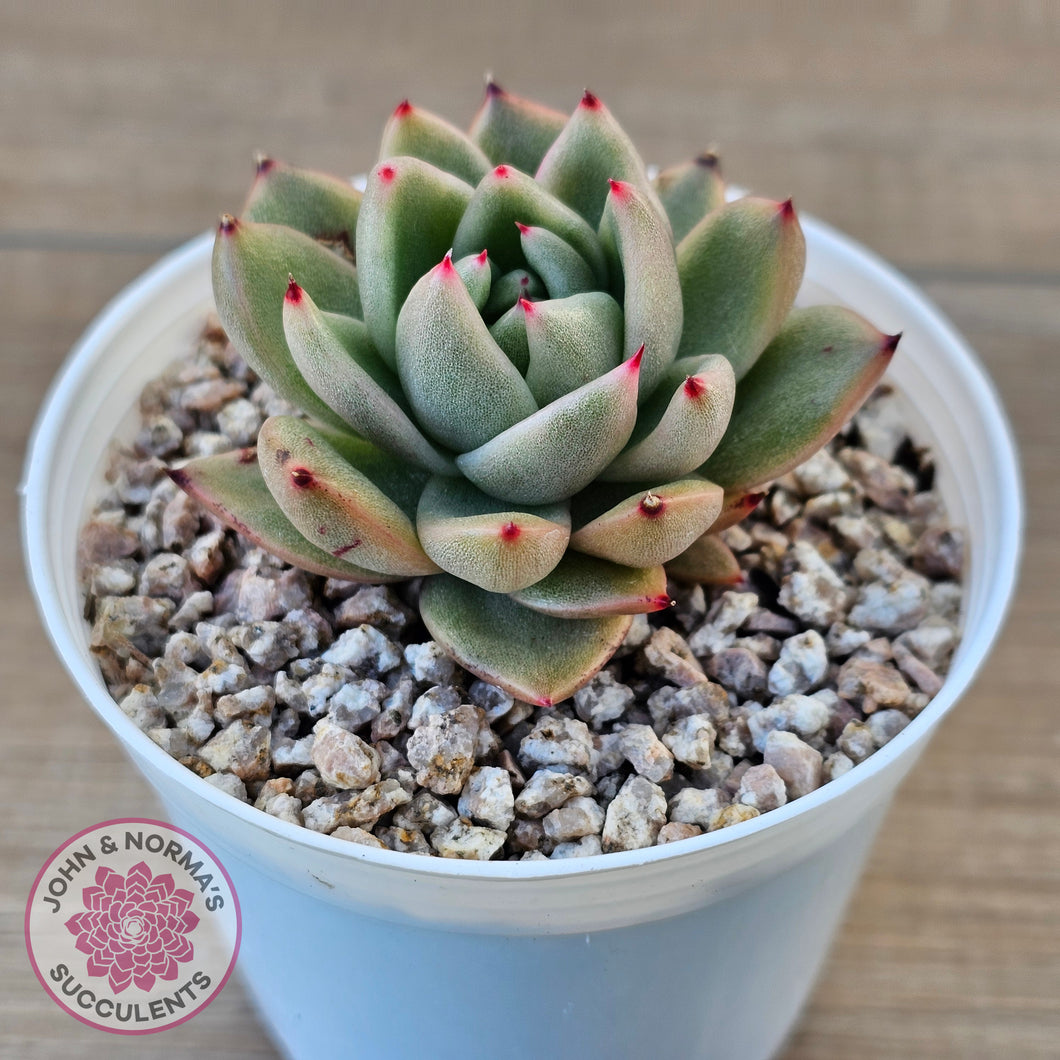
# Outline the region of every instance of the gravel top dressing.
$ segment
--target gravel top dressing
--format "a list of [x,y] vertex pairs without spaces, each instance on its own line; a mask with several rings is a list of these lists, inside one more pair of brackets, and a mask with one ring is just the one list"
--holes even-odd
[[677,841],[757,816],[814,790],[865,760],[902,730],[940,688],[958,637],[963,534],[946,523],[929,455],[907,437],[898,400],[883,387],[828,447],[776,483],[757,511],[722,535],[739,557],[744,576],[731,586],[671,586],[672,608],[636,618],[623,646],[607,666],[572,698],[550,709],[533,707],[461,670],[430,640],[416,612],[417,581],[366,587],[295,570],[236,536],[174,485],[163,469],[181,459],[253,445],[264,416],[294,411],[254,377],[214,323],[189,354],[143,391],[141,427],[132,447],[112,455],[107,489],[80,535],[80,567],[94,651],[115,701],[157,744],[212,785],[281,819],[357,843],[426,855],[479,859],[529,859],[577,857]]

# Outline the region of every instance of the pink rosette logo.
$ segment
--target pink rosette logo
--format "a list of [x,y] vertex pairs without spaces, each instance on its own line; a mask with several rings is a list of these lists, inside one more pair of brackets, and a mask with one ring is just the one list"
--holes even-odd
[[134,819],[104,822],[71,838],[46,862],[32,888],[26,911],[26,941],[31,962],[41,983],[58,1004],[77,1019],[101,1029],[124,1034],[152,1033],[191,1019],[217,995],[234,968],[241,930],[239,906],[229,875],[205,846],[190,834],[162,822]]
[[171,874],[153,876],[147,864],[141,860],[124,876],[104,866],[97,868],[95,886],[84,888],[83,895],[85,910],[66,921],[66,928],[77,937],[76,949],[88,955],[87,971],[90,976],[106,977],[114,994],[121,993],[133,982],[142,990],[151,991],[157,977],[170,982],[178,977],[178,963],[192,960],[194,948],[187,936],[199,924],[199,917],[189,910],[194,897],[193,892],[176,888]]

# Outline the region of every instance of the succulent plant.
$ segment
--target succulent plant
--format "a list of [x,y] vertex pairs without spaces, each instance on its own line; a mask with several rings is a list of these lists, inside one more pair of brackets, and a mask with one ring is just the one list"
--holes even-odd
[[213,254],[213,287],[222,324],[245,362],[302,414],[269,417],[254,448],[193,460],[170,473],[177,483],[252,541],[307,571],[369,584],[423,577],[418,606],[428,631],[465,668],[528,701],[547,706],[568,697],[604,665],[623,641],[635,615],[668,607],[667,577],[718,583],[740,577],[737,562],[718,534],[753,508],[766,485],[820,448],[868,395],[886,366],[898,340],[841,307],[792,308],[804,269],[805,243],[792,203],[745,197],[728,202],[713,154],[649,177],[645,165],[609,110],[588,91],[570,117],[490,85],[469,133],[405,101],[393,112],[363,194],[342,180],[263,159],[241,217],[223,216]]

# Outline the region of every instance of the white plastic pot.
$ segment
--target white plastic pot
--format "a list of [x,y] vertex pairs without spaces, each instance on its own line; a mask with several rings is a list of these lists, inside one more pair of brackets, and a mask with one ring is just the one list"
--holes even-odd
[[1022,500],[1014,442],[994,392],[973,354],[936,310],[903,279],[861,248],[817,222],[805,219],[809,267],[801,301],[851,304],[886,332],[905,332],[890,375],[906,397],[915,434],[934,447],[951,519],[968,531],[964,635],[943,689],[927,709],[883,749],[834,783],[747,823],[664,847],[559,862],[483,863],[426,858],[357,846],[281,822],[208,786],[151,742],[112,702],[90,653],[75,569],[76,538],[117,423],[125,422],[143,385],[192,342],[212,301],[208,265],[212,236],[197,238],[150,269],[103,312],[74,349],[41,412],[26,464],[22,525],[27,563],[45,626],[76,683],[158,793],[173,820],[214,850],[233,878],[245,914],[240,968],[262,1019],[284,1053],[293,1058],[586,1058],[765,1058],[781,1047],[809,993],[891,797],[945,715],[969,685],[996,637],[1014,586],[1021,540]]

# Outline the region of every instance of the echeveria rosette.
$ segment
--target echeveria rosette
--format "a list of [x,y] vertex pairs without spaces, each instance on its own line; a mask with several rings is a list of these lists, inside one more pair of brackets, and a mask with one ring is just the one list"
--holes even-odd
[[633,144],[601,101],[588,92],[570,117],[490,86],[469,134],[406,101],[392,115],[363,193],[332,177],[263,160],[241,219],[224,216],[215,245],[213,273],[217,308],[229,337],[250,366],[305,415],[267,419],[255,448],[194,460],[172,473],[177,482],[250,539],[312,572],[366,583],[423,577],[419,609],[429,631],[463,667],[526,700],[547,706],[571,695],[603,666],[622,642],[635,615],[667,607],[666,578],[732,583],[741,572],[718,533],[751,511],[765,486],[823,445],[872,390],[897,342],[839,306],[791,311],[804,271],[805,243],[792,204],[749,197],[726,203],[715,156],[709,154],[650,178]]

